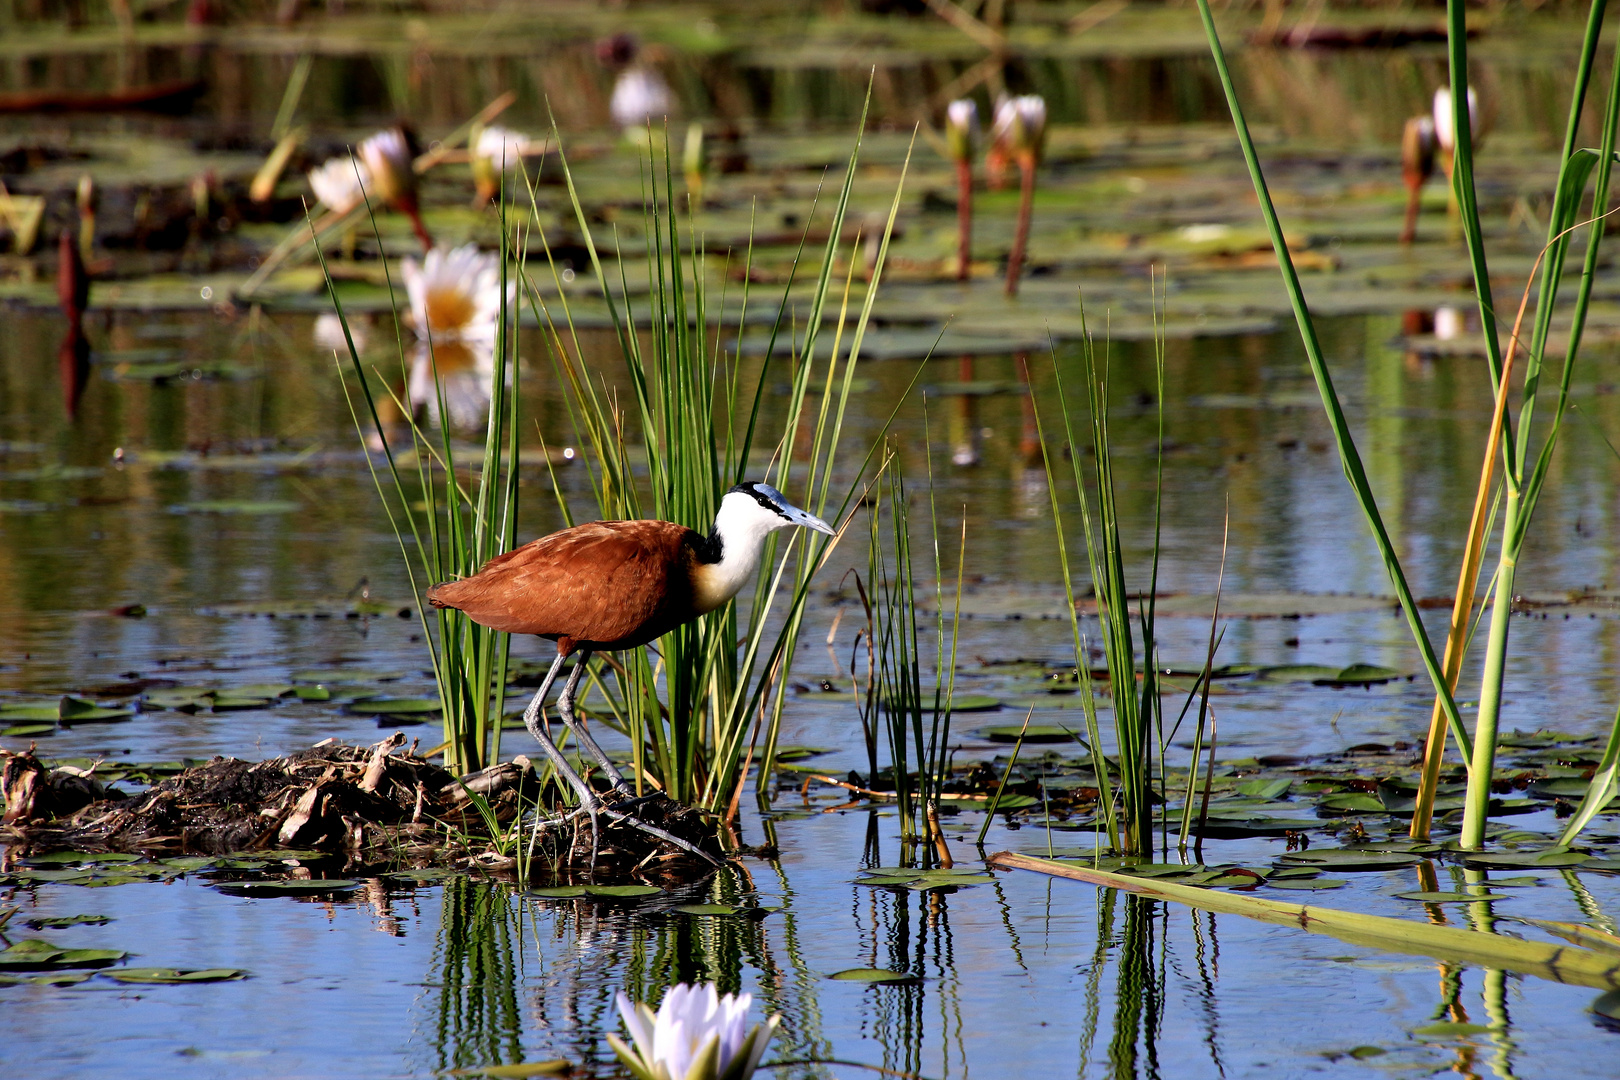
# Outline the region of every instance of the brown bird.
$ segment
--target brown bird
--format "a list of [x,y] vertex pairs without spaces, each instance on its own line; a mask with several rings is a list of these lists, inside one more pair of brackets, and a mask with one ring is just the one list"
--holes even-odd
[[595,760],[618,793],[629,794],[628,783],[588,733],[575,723],[573,704],[578,686],[592,652],[637,647],[727,603],[754,576],[768,534],[797,525],[832,535],[834,530],[820,519],[790,504],[775,487],[751,482],[735,486],[724,495],[709,535],[671,522],[655,520],[597,521],[556,532],[490,560],[474,576],[430,587],[426,597],[434,607],[459,609],[475,622],[508,633],[532,634],[556,641],[558,655],[525,713],[524,722],[559,772],[578,793],[582,810],[594,817],[600,811],[695,852],[690,845],[606,805],[567,762],[540,722],[545,696],[570,654],[579,654],[557,701],[558,713],[581,747]]

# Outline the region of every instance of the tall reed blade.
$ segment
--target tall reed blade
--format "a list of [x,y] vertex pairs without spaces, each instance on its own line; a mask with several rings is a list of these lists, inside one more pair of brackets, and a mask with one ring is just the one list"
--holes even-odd
[[1333,435],[1343,470],[1366,520],[1392,583],[1427,674],[1445,711],[1448,728],[1461,746],[1471,745],[1452,694],[1374,497],[1325,360],[1301,284],[1291,258],[1230,73],[1208,0],[1196,0],[1208,41],[1241,148],[1289,297],[1306,353]]

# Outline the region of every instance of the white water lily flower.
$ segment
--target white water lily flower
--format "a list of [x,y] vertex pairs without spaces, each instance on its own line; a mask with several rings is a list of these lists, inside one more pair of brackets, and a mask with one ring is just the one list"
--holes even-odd
[[618,1057],[639,1080],[747,1080],[755,1071],[781,1019],[774,1015],[763,1024],[748,1028],[747,1019],[752,1000],[751,994],[719,995],[714,984],[678,984],[668,990],[656,1014],[647,1005],[634,1003],[622,992],[617,995],[618,1006],[634,1044],[633,1048],[612,1034],[606,1036]]
[[371,186],[371,174],[366,165],[347,154],[330,159],[307,173],[307,179],[313,192],[320,203],[337,213],[345,213],[359,205]]
[[[1449,153],[1453,152],[1455,146],[1452,99],[1449,87],[1442,86],[1436,90],[1433,101],[1433,120],[1435,137],[1442,151]],[[1470,129],[1471,133],[1477,130],[1477,96],[1475,90],[1470,86],[1467,91],[1467,101]]]
[[413,259],[404,260],[403,273],[416,331],[419,337],[437,342],[457,341],[492,341],[495,335],[500,305],[498,254],[480,252],[474,243],[451,249],[434,247],[419,264]]
[[610,100],[610,111],[615,123],[633,138],[644,134],[644,128],[649,121],[655,122],[666,118],[673,109],[673,94],[664,79],[656,70],[642,67],[632,67],[621,73],[616,82]]

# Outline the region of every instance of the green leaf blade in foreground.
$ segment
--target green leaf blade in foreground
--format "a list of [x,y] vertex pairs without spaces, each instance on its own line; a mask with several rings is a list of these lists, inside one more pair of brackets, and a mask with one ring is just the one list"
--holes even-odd
[[1454,698],[1428,634],[1368,481],[1323,354],[1297,272],[1293,264],[1230,73],[1208,0],[1196,0],[1212,55],[1223,88],[1240,145],[1274,249],[1308,359],[1338,449],[1341,465],[1371,530],[1430,679],[1446,713],[1448,727],[1461,749],[1465,762],[1472,758],[1473,743],[1464,726]]

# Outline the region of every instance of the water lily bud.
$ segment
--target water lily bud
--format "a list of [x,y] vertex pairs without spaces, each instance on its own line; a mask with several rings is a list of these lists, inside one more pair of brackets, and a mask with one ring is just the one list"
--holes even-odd
[[[1443,86],[1436,90],[1433,102],[1433,123],[1435,135],[1439,148],[1448,154],[1454,152],[1455,144],[1453,121],[1453,106],[1449,87]],[[1467,101],[1470,130],[1471,134],[1477,131],[1477,96],[1475,90],[1470,86],[1467,92]]]
[[415,207],[416,181],[412,153],[404,132],[397,127],[374,135],[362,142],[358,149],[358,157],[369,169],[372,187],[379,199],[395,208]]
[[946,110],[946,136],[951,157],[958,162],[965,162],[971,159],[978,132],[978,115],[976,105],[970,98],[951,101]]
[[1434,172],[1436,148],[1435,124],[1429,116],[1418,116],[1407,120],[1402,137],[1402,158],[1403,176],[1410,182],[1422,183]]
[[1046,130],[1046,104],[1040,95],[1026,95],[1012,99],[1013,113],[1010,131],[1012,146],[1018,154],[1029,156],[1038,161],[1043,152]]

